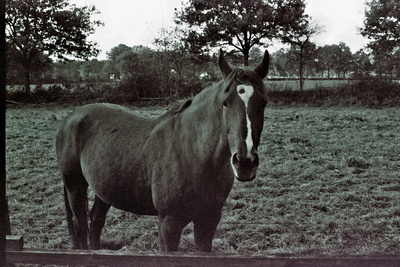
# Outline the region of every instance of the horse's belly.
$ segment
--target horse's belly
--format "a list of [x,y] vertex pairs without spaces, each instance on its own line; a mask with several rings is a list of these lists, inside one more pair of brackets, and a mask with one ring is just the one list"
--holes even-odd
[[98,164],[93,164],[87,163],[86,171],[83,171],[85,177],[90,187],[98,197],[99,197],[106,203],[118,209],[143,215],[157,215],[158,213],[153,203],[151,188],[149,182],[136,172],[134,171],[126,173],[121,168],[119,171],[115,170],[111,167],[107,167],[107,163],[103,162],[101,169]]
[[144,201],[137,202],[130,200],[125,201],[122,202],[118,201],[117,202],[113,202],[112,206],[118,209],[134,213],[140,215],[158,215],[158,213],[152,202]]
[[98,197],[108,204],[116,208],[126,211],[144,215],[158,215],[153,203],[150,182],[144,175],[144,168],[139,156],[138,145],[134,144],[130,144],[118,143],[118,140],[112,138],[112,136],[106,136],[96,143],[90,143],[86,146],[81,155],[81,164],[83,173],[89,185]]
[[117,186],[108,186],[104,188],[99,188],[99,185],[91,186],[89,182],[90,187],[93,188],[94,193],[99,197],[105,202],[110,205],[118,209],[137,214],[144,215],[157,215],[158,213],[153,203],[151,195],[151,191],[148,187],[144,187],[138,186],[133,185],[134,188],[129,189],[129,187],[124,188],[120,188]]

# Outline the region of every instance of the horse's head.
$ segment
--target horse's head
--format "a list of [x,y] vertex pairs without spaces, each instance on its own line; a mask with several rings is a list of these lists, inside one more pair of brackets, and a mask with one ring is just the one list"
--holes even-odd
[[269,63],[269,55],[267,50],[262,61],[254,70],[242,69],[234,69],[233,71],[224,58],[222,51],[220,51],[219,62],[220,69],[224,78],[224,91],[221,96],[221,103],[223,111],[222,125],[224,134],[227,138],[231,155],[230,163],[236,178],[240,181],[250,181],[254,179],[259,165],[259,159],[257,151],[263,126],[264,116],[264,111],[266,103],[266,98],[264,86],[262,80],[267,74]]

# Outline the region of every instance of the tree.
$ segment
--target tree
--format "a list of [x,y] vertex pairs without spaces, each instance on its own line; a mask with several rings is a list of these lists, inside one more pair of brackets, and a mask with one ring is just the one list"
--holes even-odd
[[331,78],[331,72],[334,68],[336,55],[337,51],[337,45],[326,45],[318,48],[317,56],[320,67],[323,73],[322,75],[324,78],[324,72],[327,71],[327,78]]
[[129,47],[124,44],[120,44],[107,52],[108,60],[105,66],[105,71],[110,75],[115,75],[116,80],[119,80],[118,87],[109,94],[119,94],[119,97],[124,96],[127,101],[145,97],[152,97],[161,96],[163,87],[159,63],[156,56],[156,52],[145,46],[137,46]]
[[165,29],[161,29],[160,36],[154,40],[158,53],[158,57],[160,62],[159,65],[161,68],[161,77],[163,81],[161,85],[162,92],[171,96],[178,93],[176,91],[182,88],[181,83],[183,80],[183,71],[188,69],[188,63],[192,56],[195,57],[202,54],[201,50],[195,49],[194,53],[190,53],[191,49],[186,45],[189,43],[181,40],[187,40],[188,34],[182,28],[176,27],[170,30]]
[[[104,61],[100,61],[96,59],[91,59],[93,60],[83,62],[82,65],[83,72],[85,81],[95,82],[108,81],[110,76],[106,74],[103,70],[105,63]],[[70,73],[72,74],[71,76],[76,74],[76,69],[74,74],[74,72]],[[73,71],[70,68],[69,72]]]
[[398,0],[372,0],[367,2],[367,6],[365,14],[364,26],[360,28],[360,33],[365,37],[371,40],[368,46],[372,51],[378,74],[392,77],[393,71],[397,71],[393,67],[394,65],[398,65],[398,52],[400,48],[400,4]]
[[20,64],[24,71],[25,79],[25,92],[30,94],[30,74],[33,67],[41,63],[42,59],[57,58],[61,60],[66,60],[70,56],[83,59],[87,59],[92,56],[96,56],[99,51],[96,47],[96,43],[92,42],[87,39],[90,34],[94,33],[94,27],[103,25],[99,20],[91,21],[91,15],[98,13],[94,6],[90,6],[78,7],[74,5],[70,5],[67,0],[8,0],[6,11],[6,36],[7,44],[13,49],[13,56],[12,60]]
[[243,62],[246,67],[248,65],[249,53],[251,48],[256,45],[260,46],[273,39],[279,35],[280,31],[284,31],[287,25],[296,24],[304,14],[305,5],[303,0],[214,0],[207,1],[201,0],[189,0],[189,4],[179,12],[176,13],[177,23],[183,23],[189,25],[194,40],[208,44],[212,47],[227,45],[232,47],[243,54]]
[[286,50],[282,48],[272,54],[271,55],[271,69],[269,73],[271,73],[268,75],[273,75],[281,77],[292,77],[293,72],[292,71],[292,65],[288,64],[288,54]]
[[310,21],[310,17],[307,15],[302,16],[299,22],[295,24],[290,24],[286,25],[284,32],[285,32],[281,37],[283,42],[291,45],[291,49],[294,54],[298,59],[299,73],[300,86],[300,90],[303,90],[304,80],[303,81],[304,68],[307,62],[315,58],[316,50],[316,45],[311,42],[310,38],[318,34],[322,31],[320,27],[316,24],[312,25]]
[[189,59],[190,55],[189,50],[181,40],[186,38],[184,30],[177,28],[170,30],[162,29],[160,37],[155,39],[154,42],[156,46],[158,51],[163,52],[162,54],[166,56],[166,62],[163,62],[168,64],[167,72],[169,72],[173,69],[177,74],[180,78],[184,67],[184,62]]
[[124,44],[118,44],[120,45],[114,47],[108,52],[106,52],[108,60],[106,64],[106,71],[116,79],[118,80],[121,78],[121,74],[123,74],[121,63],[121,60],[124,56],[133,52],[132,48]]
[[367,3],[367,8],[365,14],[364,27],[360,28],[360,33],[365,37],[372,40],[368,46],[374,50],[385,50],[390,53],[394,52],[395,49],[400,47],[400,4],[398,0],[372,0]]
[[355,53],[354,56],[354,68],[355,74],[354,72],[355,77],[361,78],[368,77],[370,74],[372,70],[372,64],[371,62],[370,55],[366,53],[364,49],[361,49]]
[[326,45],[323,47],[322,48],[321,52],[321,56],[323,63],[325,67],[324,69],[327,70],[327,77],[330,78],[331,78],[331,70],[332,72],[335,68],[336,60],[338,56],[339,50],[338,45],[333,44],[331,45]]
[[347,46],[344,42],[340,42],[338,46],[338,50],[339,52],[337,56],[335,67],[337,74],[339,79],[341,76],[342,73],[342,78],[346,78],[346,73],[351,70],[351,69],[354,64],[354,58],[349,46]]
[[201,87],[199,84],[201,77],[208,79],[210,78],[207,72],[207,66],[210,61],[209,51],[207,46],[193,39],[197,37],[185,28],[175,24],[175,27],[168,30],[163,28],[160,32],[159,37],[154,40],[157,52],[157,56],[159,60],[158,64],[161,69],[161,74],[162,83],[160,84],[163,94],[175,97],[180,97],[192,95],[198,92]]

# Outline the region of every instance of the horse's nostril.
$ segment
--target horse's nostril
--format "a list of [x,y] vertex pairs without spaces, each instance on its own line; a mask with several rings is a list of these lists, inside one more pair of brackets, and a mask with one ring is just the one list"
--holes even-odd
[[253,163],[254,165],[258,166],[259,164],[259,158],[257,152],[254,156]]
[[239,157],[238,153],[235,153],[232,157],[232,162],[234,165],[238,167],[239,165],[240,160]]
[[259,157],[257,153],[251,154],[251,156],[249,157],[245,156],[241,157],[240,156],[238,153],[234,153],[231,160],[233,165],[237,167],[249,167],[258,166],[259,164]]

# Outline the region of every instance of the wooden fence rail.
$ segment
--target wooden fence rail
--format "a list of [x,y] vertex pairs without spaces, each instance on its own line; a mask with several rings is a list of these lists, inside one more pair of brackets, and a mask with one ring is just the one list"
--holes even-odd
[[135,253],[124,251],[84,250],[55,250],[19,249],[21,245],[15,245],[9,246],[6,252],[6,260],[7,264],[38,264],[102,266],[199,266],[247,266],[280,267],[286,266],[312,266],[325,267],[330,266],[351,267],[355,266],[374,267],[400,266],[400,256],[343,256],[339,257],[327,256],[306,256],[286,254],[285,255],[245,254],[205,253]]

